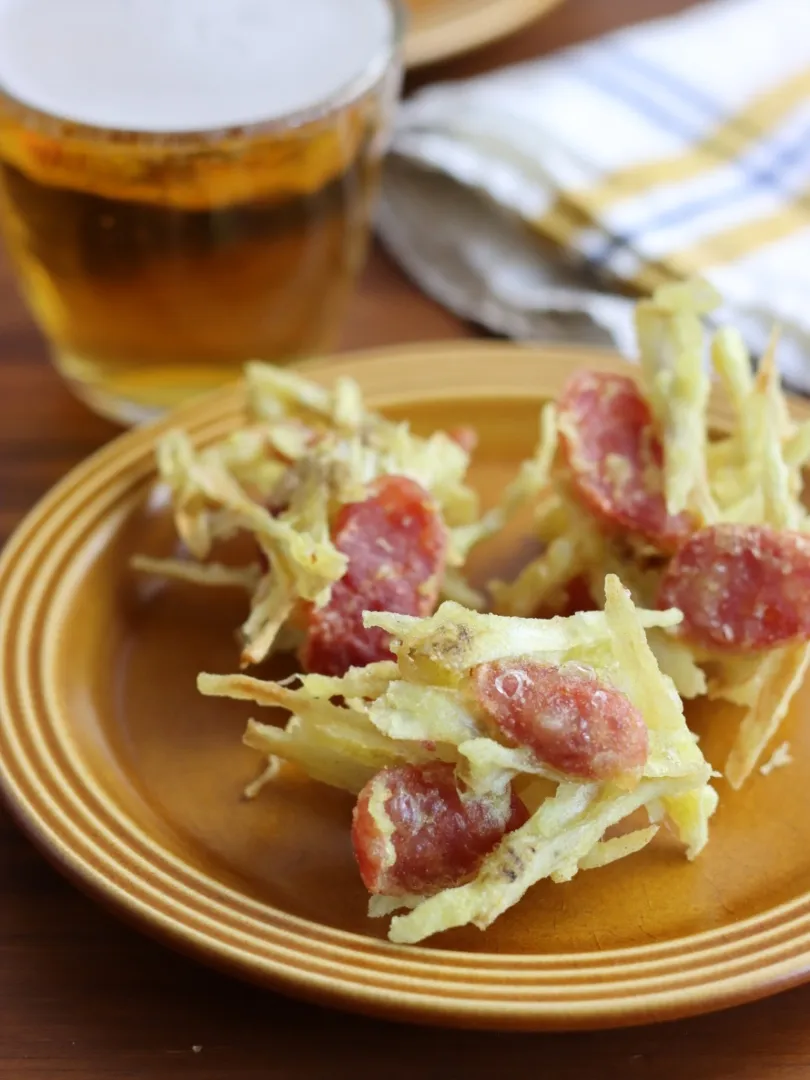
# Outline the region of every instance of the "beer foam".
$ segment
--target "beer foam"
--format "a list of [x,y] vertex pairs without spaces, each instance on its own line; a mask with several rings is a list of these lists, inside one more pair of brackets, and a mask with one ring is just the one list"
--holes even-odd
[[211,130],[278,119],[290,113],[312,109],[357,79],[390,50],[394,29],[392,10],[386,0],[0,0],[0,87],[23,104],[69,121],[124,130],[161,133]]

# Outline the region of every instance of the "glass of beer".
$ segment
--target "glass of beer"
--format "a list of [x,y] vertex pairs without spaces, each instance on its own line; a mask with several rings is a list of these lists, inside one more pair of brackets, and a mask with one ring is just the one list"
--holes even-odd
[[128,424],[147,419],[192,395],[234,379],[249,358],[287,364],[329,349],[365,253],[379,168],[401,82],[402,14],[397,0],[0,0],[0,222],[29,307],[52,347],[55,364],[77,394],[95,410]]

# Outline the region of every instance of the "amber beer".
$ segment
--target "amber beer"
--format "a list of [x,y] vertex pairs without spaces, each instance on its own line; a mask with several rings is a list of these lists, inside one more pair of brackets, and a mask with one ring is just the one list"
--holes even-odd
[[400,79],[400,22],[391,0],[53,0],[0,0],[0,221],[28,303],[52,345],[55,363],[80,396],[101,412],[131,423],[235,377],[244,361],[253,357],[285,364],[328,348],[364,253],[378,168]]

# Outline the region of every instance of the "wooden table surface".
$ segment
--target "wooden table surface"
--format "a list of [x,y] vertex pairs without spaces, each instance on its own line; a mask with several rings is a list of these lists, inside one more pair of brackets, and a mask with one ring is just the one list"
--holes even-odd
[[[171,953],[126,928],[56,876],[0,808],[0,1080],[166,1080],[177,1077],[217,1080],[257,1078],[426,1077],[538,1076],[552,1080],[594,1080],[641,1077],[698,1080],[796,1080],[810,1076],[810,986],[725,1013],[671,1024],[594,1034],[521,1036],[473,1033],[446,1033],[357,1018],[305,1005],[237,983]],[[35,501],[76,463],[117,433],[116,429],[75,402],[50,369],[43,346],[16,293],[6,265],[0,261],[0,544]],[[378,250],[374,252],[349,316],[343,343],[347,348],[418,340],[472,336],[473,331],[418,293]],[[569,0],[552,15],[514,39],[421,75],[410,83],[462,75],[548,51],[618,25],[688,6],[686,0]]]

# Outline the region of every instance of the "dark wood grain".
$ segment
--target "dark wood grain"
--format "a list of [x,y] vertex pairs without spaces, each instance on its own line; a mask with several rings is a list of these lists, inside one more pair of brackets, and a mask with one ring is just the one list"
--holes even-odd
[[[534,1075],[561,1080],[657,1078],[699,1080],[799,1080],[810,1076],[810,987],[729,1012],[664,1026],[576,1036],[509,1036],[441,1033],[349,1017],[263,993],[206,970],[138,936],[68,885],[48,866],[0,810],[0,1079],[8,1080],[161,1080],[178,1077],[217,1080],[269,1078],[413,1077]],[[0,543],[35,501],[74,465],[114,435],[116,429],[77,404],[50,369],[45,348],[19,300],[6,264],[0,261]],[[344,348],[470,335],[473,331],[418,293],[379,250],[374,251],[346,324]],[[434,78],[458,77],[557,48],[610,27],[687,7],[686,0],[570,0],[547,19],[507,42],[414,77],[411,87]]]

